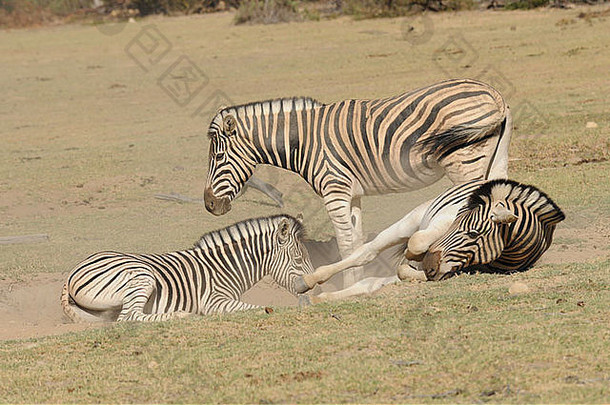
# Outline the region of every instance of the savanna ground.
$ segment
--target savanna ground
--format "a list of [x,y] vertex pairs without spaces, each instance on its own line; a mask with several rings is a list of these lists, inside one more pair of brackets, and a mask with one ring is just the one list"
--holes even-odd
[[[46,234],[49,239],[40,243],[0,245],[0,379],[0,402],[567,402],[606,403],[610,401],[609,339],[610,225],[610,111],[610,18],[605,6],[564,11],[546,9],[523,12],[458,12],[397,19],[354,21],[349,19],[268,26],[233,26],[231,13],[179,18],[151,18],[131,24],[79,25],[0,32],[2,107],[0,111],[0,236]],[[160,192],[201,197],[206,174],[208,143],[205,132],[210,116],[219,105],[292,95],[308,95],[327,102],[348,98],[381,98],[451,77],[476,77],[496,85],[512,106],[516,127],[511,148],[511,178],[541,187],[564,209],[568,218],[558,227],[554,244],[536,267],[523,274],[462,276],[440,283],[406,283],[388,287],[374,296],[298,309],[293,298],[268,283],[250,294],[250,300],[275,307],[271,314],[260,311],[148,325],[126,324],[98,327],[66,324],[59,307],[60,286],[72,266],[92,252],[105,249],[139,252],[161,252],[189,247],[202,233],[254,216],[303,212],[310,239],[328,240],[333,233],[320,201],[299,178],[267,167],[257,173],[284,193],[285,208],[279,209],[258,191],[248,190],[225,217],[212,217],[198,204],[180,204],[153,198]],[[364,198],[364,222],[367,232],[378,232],[445,187],[446,181],[416,193]],[[508,293],[515,281],[527,285],[526,292]],[[194,78],[185,89],[184,74]],[[314,257],[319,264],[330,257]]]

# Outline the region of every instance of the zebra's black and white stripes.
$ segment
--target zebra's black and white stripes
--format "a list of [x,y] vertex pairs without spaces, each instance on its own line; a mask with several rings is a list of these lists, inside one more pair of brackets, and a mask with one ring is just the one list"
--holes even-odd
[[192,249],[162,254],[131,254],[116,252],[99,252],[87,258],[73,269],[64,287],[61,300],[64,311],[73,321],[104,319],[123,321],[151,321],[164,320],[193,313],[204,314],[250,309],[256,306],[239,301],[241,295],[267,274],[273,277],[277,283],[295,294],[294,279],[313,270],[309,256],[301,240],[303,229],[301,222],[289,216],[282,215],[244,221],[204,235]]
[[325,105],[308,98],[291,98],[252,103],[223,109],[212,120],[208,132],[211,139],[209,172],[205,194],[206,208],[218,216],[230,210],[230,203],[258,164],[274,165],[300,174],[323,199],[334,226],[341,254],[345,256],[362,242],[362,226],[360,210],[360,196],[415,190],[426,186],[446,175],[456,184],[476,179],[503,178],[507,176],[508,148],[512,126],[510,112],[500,94],[488,85],[470,80],[450,80],[394,97],[375,100],[348,100]]
[[428,279],[437,280],[469,267],[483,265],[494,272],[509,272],[522,271],[531,267],[550,246],[556,225],[565,219],[563,212],[546,194],[535,187],[508,180],[492,180],[481,185],[472,192],[463,208],[459,211],[454,222],[444,235],[430,246],[422,264]]
[[[428,277],[431,281],[448,277],[456,272],[475,266],[480,270],[503,272],[524,271],[537,261],[550,245],[556,225],[564,219],[564,213],[547,195],[535,187],[504,179],[484,181],[473,181],[452,187],[435,198],[420,205],[400,220],[381,232],[371,241],[361,246],[346,258],[338,262],[320,267],[313,273],[297,278],[297,292],[304,292],[334,275],[351,267],[362,266],[374,260],[380,252],[390,247],[404,243],[404,247],[400,250],[411,265],[398,266],[399,279]],[[399,280],[395,277],[365,279],[353,287],[338,293],[323,293],[315,299],[320,300],[343,298],[365,292],[370,292],[386,284]]]

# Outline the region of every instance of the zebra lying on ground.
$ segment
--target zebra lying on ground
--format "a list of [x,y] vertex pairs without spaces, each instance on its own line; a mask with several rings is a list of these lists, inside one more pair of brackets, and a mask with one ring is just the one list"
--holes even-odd
[[[406,242],[403,250],[406,259],[417,262],[418,267],[428,280],[441,280],[463,270],[477,266],[482,269],[506,273],[526,270],[533,265],[550,246],[556,225],[565,218],[560,208],[544,193],[533,186],[524,185],[514,181],[500,179],[488,181],[475,181],[452,187],[434,199],[419,206],[399,221],[383,231],[378,236],[355,251],[347,258],[336,263],[320,267],[313,273],[300,277],[297,281],[297,291],[302,293],[327,280],[333,275],[352,266],[361,266],[370,262],[384,249]],[[409,268],[400,267],[398,277],[378,278],[368,278],[345,290],[335,293],[326,293],[312,299],[317,302],[371,292],[387,284],[408,277],[412,272],[400,272]]]
[[257,306],[239,301],[242,294],[266,275],[271,275],[279,285],[296,295],[294,282],[297,277],[314,271],[311,261],[302,241],[304,231],[301,221],[286,215],[247,220],[204,235],[192,249],[163,254],[128,254],[116,252],[102,252],[94,254],[76,266],[69,276],[62,293],[61,301],[65,314],[74,321],[116,320],[121,321],[159,321],[194,314],[206,314],[251,309]]
[[[512,129],[511,114],[501,95],[489,85],[471,80],[449,80],[393,97],[374,100],[347,100],[325,105],[309,98],[290,98],[256,102],[222,109],[213,119],[207,132],[210,138],[209,171],[204,197],[207,211],[220,216],[230,210],[230,204],[259,163],[277,166],[299,174],[323,200],[334,227],[340,252],[343,258],[362,244],[361,196],[417,190],[435,182],[445,175],[456,185],[467,181],[507,177],[508,148]],[[362,275],[350,273],[344,278],[348,286]]]

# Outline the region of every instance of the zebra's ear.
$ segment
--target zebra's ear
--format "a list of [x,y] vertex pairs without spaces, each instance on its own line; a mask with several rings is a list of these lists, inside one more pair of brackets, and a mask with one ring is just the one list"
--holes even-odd
[[229,136],[233,135],[235,131],[237,123],[235,117],[232,115],[228,115],[224,117],[223,124],[224,133],[228,135]]
[[285,219],[282,219],[279,225],[278,235],[278,239],[280,243],[284,243],[288,240],[290,233],[290,223],[288,219],[284,218]]
[[494,223],[503,224],[509,224],[516,221],[519,218],[511,212],[500,203],[497,203],[494,207],[491,212],[491,219]]
[[297,221],[301,224],[303,224],[303,214],[301,213],[299,213],[296,218]]

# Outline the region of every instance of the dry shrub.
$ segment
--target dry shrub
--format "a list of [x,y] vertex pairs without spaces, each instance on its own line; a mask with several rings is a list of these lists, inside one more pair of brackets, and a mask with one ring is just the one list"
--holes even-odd
[[50,23],[60,22],[66,17],[83,10],[90,9],[93,0],[0,0],[0,27],[9,28],[16,28],[42,25]]
[[426,10],[435,11],[457,10],[472,9],[474,6],[474,0],[342,0],[341,5],[341,13],[351,15],[357,18],[392,17],[402,16]]
[[235,24],[245,24],[243,23],[255,24],[259,23],[268,24],[291,21],[302,19],[296,7],[296,3],[291,0],[243,0],[238,8],[235,17]]
[[505,8],[510,10],[513,9],[531,9],[546,6],[551,2],[548,0],[517,0],[515,1],[506,1]]
[[[104,4],[107,9],[115,10],[118,8],[126,9],[124,8],[137,9],[140,15],[161,14],[184,14],[203,13],[212,11],[221,8],[220,5],[228,3],[222,0],[104,0]],[[237,6],[239,0],[228,1],[229,5]]]
[[53,14],[49,9],[41,7],[31,3],[24,3],[12,6],[12,4],[8,7],[3,7],[7,4],[0,4],[0,27],[5,28],[18,28],[43,25],[53,22],[58,21],[58,17]]

